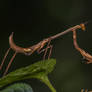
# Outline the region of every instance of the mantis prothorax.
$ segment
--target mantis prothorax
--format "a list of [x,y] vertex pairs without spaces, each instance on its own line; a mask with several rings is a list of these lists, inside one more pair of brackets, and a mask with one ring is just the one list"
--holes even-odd
[[[9,43],[10,47],[5,54],[4,58],[3,59],[1,64],[0,69],[1,70],[5,60],[10,50],[11,49],[15,51],[15,52],[10,61],[7,67],[6,68],[5,73],[4,71],[4,75],[7,73],[9,68],[17,53],[22,53],[29,56],[36,51],[39,53],[44,52],[43,60],[44,59],[45,59],[46,54],[48,50],[49,49],[50,49],[48,57],[48,60],[50,58],[52,49],[52,45],[50,45],[51,40],[52,40],[61,36],[67,33],[72,31],[73,30],[81,29],[81,27],[84,31],[85,30],[84,25],[85,27],[85,23],[82,23],[82,24],[74,26],[68,29],[53,36],[47,38],[34,45],[27,48],[24,48],[16,45],[13,40],[13,32],[10,36],[9,39]],[[44,50],[43,48],[46,44],[47,46]]]

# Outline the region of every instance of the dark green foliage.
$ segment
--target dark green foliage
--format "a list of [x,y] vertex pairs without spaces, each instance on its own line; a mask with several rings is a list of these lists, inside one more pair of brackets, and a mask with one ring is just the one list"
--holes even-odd
[[32,86],[27,85],[29,84],[21,83],[18,83],[14,84],[8,87],[1,91],[0,92],[33,92],[33,91],[31,87]]

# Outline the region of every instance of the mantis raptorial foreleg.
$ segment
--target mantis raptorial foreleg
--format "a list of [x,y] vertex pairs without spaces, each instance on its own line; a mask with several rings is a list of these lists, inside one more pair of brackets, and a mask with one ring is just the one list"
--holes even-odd
[[74,46],[76,49],[77,50],[78,50],[83,57],[84,59],[85,57],[86,61],[87,64],[92,63],[92,55],[91,55],[84,50],[80,48],[77,42],[77,37],[76,30],[73,30],[73,40]]
[[49,59],[51,55],[52,49],[52,47],[54,46],[50,45],[51,40],[49,40],[46,48],[42,49],[43,48],[39,48],[37,51],[39,54],[43,52],[44,52],[43,60],[45,60],[45,59],[48,49],[50,49],[49,53],[48,58]]
[[49,53],[48,58],[49,59],[51,55],[52,49],[52,47],[54,46],[50,45],[44,49],[36,51],[39,53],[39,54],[43,52],[44,52],[43,60],[45,60],[48,49],[50,49]]

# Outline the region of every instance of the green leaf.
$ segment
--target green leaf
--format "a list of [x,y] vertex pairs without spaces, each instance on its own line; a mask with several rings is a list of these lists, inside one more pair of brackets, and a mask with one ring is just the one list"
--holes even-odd
[[48,75],[51,71],[52,73],[52,69],[53,70],[56,63],[56,60],[52,59],[48,59],[50,60],[40,61],[36,63],[20,69],[18,69],[12,72],[1,78],[0,79],[0,87],[2,87],[9,84],[17,81],[26,79],[35,78],[40,80],[44,83],[50,88],[52,92],[56,92],[56,91],[50,82],[48,78]]

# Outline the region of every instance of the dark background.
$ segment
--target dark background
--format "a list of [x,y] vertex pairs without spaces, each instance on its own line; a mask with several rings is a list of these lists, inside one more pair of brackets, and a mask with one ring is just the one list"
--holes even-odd
[[[31,46],[37,43],[43,39],[56,34],[70,27],[81,23],[87,21],[92,21],[92,5],[91,0],[0,0],[0,51],[0,60],[1,62],[3,57],[5,53],[5,52],[9,47],[8,38],[11,33],[14,32],[14,42],[20,46],[27,47],[31,45]],[[85,88],[92,89],[92,64],[87,65],[85,64],[81,64],[81,60],[82,58],[80,54],[75,49],[73,45],[72,38],[72,33],[70,33],[52,41],[53,46],[52,57],[52,58],[56,58],[57,62],[55,69],[49,76],[50,79],[54,87],[56,88],[57,92],[80,92],[80,88]],[[92,27],[92,22],[89,22],[85,29],[88,30],[84,32],[80,31],[78,33],[78,42],[81,48],[85,49],[87,52],[92,53]],[[9,71],[10,72],[16,69],[21,67],[26,66],[37,61],[42,60],[42,55],[43,54],[39,55],[36,53],[32,54],[34,55],[29,56],[25,56],[21,54],[18,54],[15,59]],[[29,81],[30,80],[24,81],[30,84],[33,88],[34,92],[50,92],[49,88],[47,87],[42,83],[37,80],[34,79]],[[13,53],[13,51],[11,51],[8,57],[1,73],[1,76],[10,59]]]

